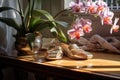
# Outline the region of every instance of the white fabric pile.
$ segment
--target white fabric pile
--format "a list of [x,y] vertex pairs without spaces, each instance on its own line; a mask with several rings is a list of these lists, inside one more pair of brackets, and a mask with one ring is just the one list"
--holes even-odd
[[104,38],[99,35],[95,34],[97,35],[93,35],[89,40],[82,37],[78,40],[79,39],[74,39],[70,41],[73,43],[75,43],[81,47],[79,48],[89,51],[106,51],[111,52],[120,53],[120,42],[117,38],[113,37],[106,37]]

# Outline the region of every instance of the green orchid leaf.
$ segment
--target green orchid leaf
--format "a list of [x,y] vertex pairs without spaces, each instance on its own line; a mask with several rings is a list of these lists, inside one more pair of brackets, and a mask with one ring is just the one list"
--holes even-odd
[[20,11],[19,11],[16,9],[9,7],[0,7],[0,12],[6,11],[9,10],[13,10],[19,13],[20,15]]
[[66,37],[61,29],[57,27],[54,27],[50,29],[50,31],[53,35],[54,36],[60,40],[61,41],[66,43],[67,42],[67,38]]
[[[48,23],[42,19],[38,18],[34,18],[36,19],[32,19],[30,23],[30,32],[39,31],[45,28],[46,28],[49,23]],[[46,24],[45,25],[45,23],[46,23]]]
[[[54,27],[58,28],[56,27],[58,27],[57,24],[61,25],[65,27],[67,27],[68,24],[66,22],[54,20],[54,19],[47,11],[41,10],[34,10],[33,16],[34,15],[38,16],[42,15],[46,17],[49,21],[52,21],[50,22],[46,22],[39,25],[39,27],[40,25],[39,30],[42,29],[46,28],[46,26],[45,25],[47,24],[48,25],[47,28],[49,26],[50,29]],[[40,17],[40,19],[41,19],[41,18]],[[43,24],[44,24],[44,25],[43,26]],[[56,31],[57,33],[57,30]],[[45,24],[45,23],[46,23],[46,24]]]
[[46,17],[49,21],[53,21],[52,24],[55,26],[53,27],[57,27],[56,23],[54,21],[55,21],[52,15],[46,11],[44,10],[40,10],[36,9],[33,11],[33,15],[39,17],[39,16]]
[[[42,19],[38,17],[34,17],[31,19],[30,26],[30,32],[39,31],[40,31],[48,27],[52,28],[53,26],[54,28],[53,23],[53,21],[45,20],[47,19]],[[52,23],[52,26],[49,25],[51,25]],[[55,22],[54,21],[54,23],[55,23]]]
[[67,38],[66,37],[61,29],[57,29],[58,33],[58,39],[61,41],[66,43],[67,42]]
[[20,28],[19,27],[15,21],[14,19],[8,18],[0,17],[0,21],[8,25],[8,26],[12,27],[18,31],[19,31]]
[[58,34],[58,39],[61,41],[66,43],[67,41],[67,39],[62,30],[60,30]]
[[32,18],[30,24],[30,28],[33,28],[35,27],[40,23],[44,21],[42,20],[38,17],[34,18]]
[[51,21],[54,21],[54,19],[51,14],[44,10],[40,10],[36,9],[33,11],[33,15],[39,16],[42,15],[44,16]]
[[38,28],[37,26],[36,31],[40,31],[48,27],[50,28],[51,26],[50,27],[51,22],[47,21],[49,22],[45,22],[39,23]]
[[[46,11],[42,10],[37,10],[37,9],[33,11],[32,18],[30,24],[30,31],[32,31],[32,32],[36,30],[41,30],[47,27],[48,27],[49,23],[52,23],[54,26],[55,28],[57,26],[55,22],[53,22],[54,20],[52,16]],[[41,16],[42,16],[42,17],[41,18]]]
[[54,27],[50,29],[50,32],[54,32],[58,34],[58,32],[56,28]]
[[[48,27],[50,27],[50,30],[53,34],[53,36],[57,37],[59,40],[66,43],[67,41],[67,39],[62,30],[58,27],[54,27],[54,25],[52,24]],[[58,22],[54,21],[57,23],[65,27],[67,27],[68,24],[64,22],[60,21],[56,21]]]
[[67,26],[68,28],[68,23],[63,21],[59,21],[55,20],[56,23],[66,28]]
[[30,49],[32,50],[32,42],[33,42],[35,38],[35,34],[33,33],[28,33],[27,35],[26,33],[27,40],[29,44]]
[[32,18],[29,26],[31,27],[29,29],[36,27],[36,26],[40,21],[40,19],[38,18]]

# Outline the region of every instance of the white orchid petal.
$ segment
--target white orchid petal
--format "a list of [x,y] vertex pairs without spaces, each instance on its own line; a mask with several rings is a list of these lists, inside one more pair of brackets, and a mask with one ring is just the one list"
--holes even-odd
[[75,6],[76,3],[72,1],[72,2],[69,3],[69,7],[71,7]]
[[113,31],[113,27],[111,27],[110,32],[111,35]]
[[119,18],[115,18],[114,25],[116,25],[119,20]]

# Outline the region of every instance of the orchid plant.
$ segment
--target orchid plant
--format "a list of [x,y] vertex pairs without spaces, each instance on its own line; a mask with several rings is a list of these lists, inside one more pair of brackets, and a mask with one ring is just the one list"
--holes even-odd
[[[101,21],[102,26],[103,25],[105,24],[110,25],[112,26],[110,30],[110,32],[111,34],[114,30],[114,32],[118,32],[119,28],[119,24],[118,26],[117,23],[119,19],[120,18],[115,18],[114,24],[113,21],[114,13],[111,11],[110,10],[107,4],[107,3],[102,0],[97,0],[93,2],[92,0],[83,1],[79,0],[77,0],[75,1],[70,2],[69,7],[70,5],[70,10],[71,10],[73,14],[74,14],[78,13],[76,14],[82,13],[89,14],[100,17]],[[88,33],[92,31],[92,26],[91,28],[92,22],[90,19],[85,19],[81,18],[78,16],[73,22],[71,26],[73,28],[67,31],[68,35],[70,35],[71,39],[75,39],[74,38],[78,39],[85,34],[83,33],[86,32]]]
[[18,14],[20,17],[21,23],[19,24],[18,25],[14,18],[0,17],[0,21],[6,24],[10,27],[14,28],[17,32],[17,34],[13,36],[16,38],[16,39],[20,37],[27,37],[27,39],[31,48],[32,48],[31,42],[35,39],[35,32],[39,31],[39,32],[47,27],[49,28],[51,33],[53,33],[53,35],[61,41],[64,42],[68,41],[67,40],[64,34],[60,28],[59,29],[58,25],[67,26],[67,23],[62,21],[58,21],[54,19],[54,18],[51,14],[44,10],[39,9],[35,9],[34,6],[34,5],[36,1],[37,0],[28,0],[27,9],[26,7],[25,11],[23,11],[22,6],[20,0],[18,0],[18,2],[19,10],[9,7],[5,6],[0,7],[0,13],[4,12],[5,11],[11,10],[15,12],[17,16]]

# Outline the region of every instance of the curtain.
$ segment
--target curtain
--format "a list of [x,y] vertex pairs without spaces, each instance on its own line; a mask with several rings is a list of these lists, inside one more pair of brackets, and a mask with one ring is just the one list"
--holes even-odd
[[63,9],[64,9],[64,0],[42,0],[42,7],[41,8],[47,11],[54,16],[60,11]]
[[[14,43],[15,39],[14,39],[13,35],[15,32],[15,30],[7,25],[1,22],[0,23],[0,38],[1,36],[0,41],[0,53],[3,53],[10,56],[16,56],[15,53],[14,49],[13,51],[14,47]],[[18,9],[17,2],[17,0],[0,0],[0,7],[5,6],[7,6]],[[19,22],[19,16],[17,16],[17,14],[11,10],[9,11],[5,11],[0,13],[0,17],[5,17],[14,18],[18,24]]]

